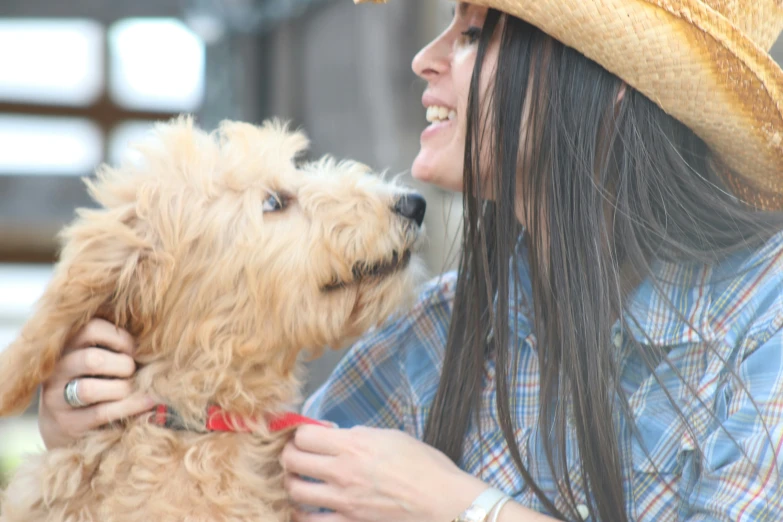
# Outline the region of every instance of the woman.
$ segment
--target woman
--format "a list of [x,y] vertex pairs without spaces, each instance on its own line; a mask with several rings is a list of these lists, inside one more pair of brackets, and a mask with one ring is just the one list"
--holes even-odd
[[[413,71],[428,83],[423,99],[431,125],[424,131],[412,174],[418,179],[465,193],[463,249],[459,271],[430,283],[410,314],[360,340],[304,409],[308,414],[335,422],[341,429],[302,426],[283,454],[289,494],[299,504],[326,508],[326,512],[298,514],[299,521],[433,521],[644,520],[779,520],[783,496],[783,295],[783,197],[780,98],[773,97],[783,73],[758,46],[769,47],[780,30],[783,13],[773,0],[735,3],[689,0],[675,2],[591,0],[483,1],[504,11],[459,2],[450,26],[414,58]],[[51,447],[110,420],[144,411],[152,404],[128,394],[133,338],[95,320],[71,342],[54,378],[44,387],[40,430]],[[63,386],[77,378],[81,401],[93,406],[74,410],[63,401]],[[742,30],[758,37],[759,45],[749,45]],[[104,375],[115,380],[90,380],[86,375]],[[91,347],[110,346],[116,354]]]

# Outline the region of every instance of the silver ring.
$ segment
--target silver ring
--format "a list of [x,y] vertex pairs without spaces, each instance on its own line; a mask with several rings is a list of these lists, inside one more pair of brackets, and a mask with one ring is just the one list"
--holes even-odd
[[79,398],[78,389],[79,379],[73,379],[67,383],[64,389],[64,398],[66,403],[70,406],[75,409],[79,409],[83,408],[88,405]]

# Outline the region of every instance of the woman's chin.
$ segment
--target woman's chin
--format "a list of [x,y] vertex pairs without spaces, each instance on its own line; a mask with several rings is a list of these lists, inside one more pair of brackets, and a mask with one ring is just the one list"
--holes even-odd
[[431,183],[433,178],[432,174],[432,170],[425,165],[417,158],[414,162],[411,169],[411,174],[413,178],[419,181],[427,183]]
[[411,169],[412,177],[418,181],[436,186],[442,189],[452,191],[462,191],[462,173],[461,169],[454,165],[448,166],[437,161],[433,161],[424,154],[420,153],[413,162]]

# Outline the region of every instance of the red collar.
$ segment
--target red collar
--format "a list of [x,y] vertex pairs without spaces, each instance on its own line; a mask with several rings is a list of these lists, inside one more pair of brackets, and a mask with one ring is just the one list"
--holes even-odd
[[[209,432],[250,432],[240,418],[232,425],[224,411],[216,406],[208,407],[206,423],[202,431]],[[327,426],[326,423],[291,412],[268,417],[268,425],[270,432],[277,432],[307,424],[314,425]],[[165,405],[157,405],[151,418],[152,423],[159,426],[177,430],[185,430],[180,416],[175,410]]]

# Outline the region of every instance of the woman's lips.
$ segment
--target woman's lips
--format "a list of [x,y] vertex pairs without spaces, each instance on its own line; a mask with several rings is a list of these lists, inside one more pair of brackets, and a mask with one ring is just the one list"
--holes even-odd
[[421,137],[423,139],[429,138],[453,126],[456,120],[444,120],[434,122],[427,126],[422,132]]

